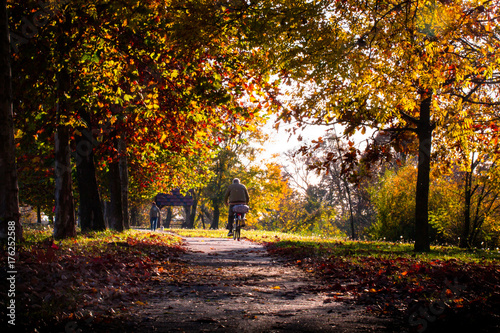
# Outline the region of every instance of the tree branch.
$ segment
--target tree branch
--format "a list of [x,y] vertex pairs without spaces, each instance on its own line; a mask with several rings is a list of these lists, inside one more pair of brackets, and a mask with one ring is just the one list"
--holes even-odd
[[401,115],[403,118],[404,119],[416,125],[418,124],[419,120],[407,114],[401,110],[398,110]]

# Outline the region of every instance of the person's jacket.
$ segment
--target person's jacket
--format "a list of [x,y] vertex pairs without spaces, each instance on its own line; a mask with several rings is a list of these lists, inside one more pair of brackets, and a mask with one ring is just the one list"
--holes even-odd
[[249,195],[246,186],[240,183],[232,183],[228,188],[225,193],[224,200],[226,204],[248,204],[249,202]]
[[150,211],[150,218],[158,218],[160,214],[160,210],[156,205],[152,205]]

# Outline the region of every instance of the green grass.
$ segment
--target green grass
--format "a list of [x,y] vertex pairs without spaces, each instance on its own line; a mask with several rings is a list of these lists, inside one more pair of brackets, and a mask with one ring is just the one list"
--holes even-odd
[[[286,240],[317,241],[324,239],[324,238],[316,236],[306,236],[295,234],[289,233],[285,233],[273,231],[256,230],[252,230],[242,229],[242,237],[257,242],[272,242],[283,239]],[[197,237],[220,238],[226,238],[228,230],[226,229],[208,230],[210,229],[169,229],[173,232],[181,236],[190,237]]]
[[[304,236],[291,233],[285,233],[273,231],[249,230],[242,230],[242,237],[255,242],[264,243],[270,243],[269,246],[275,249],[281,249],[283,253],[301,256],[313,256],[317,257],[330,256],[345,256],[376,257],[385,258],[400,257],[417,258],[425,261],[440,260],[449,260],[453,259],[468,262],[482,262],[495,261],[500,259],[500,251],[496,250],[491,251],[478,249],[470,250],[463,249],[451,246],[432,246],[430,253],[415,253],[413,250],[413,244],[405,242],[363,241],[353,241],[341,238],[328,238],[316,236]],[[181,236],[192,237],[225,238],[228,231],[224,229],[214,230],[194,229],[190,230],[186,229],[174,229],[171,231]]]
[[184,237],[196,237],[217,238],[225,238],[228,232],[226,229],[219,229],[215,230],[205,229],[167,229],[174,233]]
[[[327,256],[351,256],[391,258],[396,257],[415,257],[425,261],[454,259],[466,262],[486,262],[500,260],[500,250],[482,250],[478,249],[466,250],[451,246],[432,246],[430,253],[414,253],[413,244],[405,242],[367,241],[352,241],[341,238],[328,238],[316,236],[306,236],[290,233],[272,231],[250,230],[243,229],[242,237],[258,243],[266,243],[274,249],[280,249],[285,253],[306,256],[322,257]],[[92,251],[105,250],[104,246],[110,242],[126,242],[132,239],[149,242],[157,235],[161,235],[161,242],[170,245],[180,245],[180,238],[169,236],[163,233],[153,233],[135,230],[131,229],[121,233],[112,231],[94,232],[83,234],[79,233],[77,238],[64,240],[56,243],[66,248],[81,249],[85,248]],[[214,230],[202,229],[171,229],[172,232],[180,236],[191,237],[227,238],[227,229]],[[51,237],[51,229],[30,228],[25,229],[23,246],[30,248],[33,245]]]
[[[123,232],[118,232],[110,230],[95,232],[84,233],[78,232],[76,238],[70,238],[53,242],[64,249],[70,249],[75,253],[96,253],[110,251],[109,244],[126,243],[134,244],[139,243],[147,245],[155,245],[170,246],[181,245],[182,241],[180,237],[162,233],[153,233],[131,229]],[[29,251],[44,241],[52,239],[52,229],[48,228],[32,228],[28,226],[24,228],[23,236],[25,240],[20,244],[24,250]]]

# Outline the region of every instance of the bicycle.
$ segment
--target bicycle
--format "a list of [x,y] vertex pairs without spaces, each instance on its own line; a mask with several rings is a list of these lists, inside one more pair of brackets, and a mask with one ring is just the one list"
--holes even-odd
[[245,214],[249,211],[249,207],[247,205],[239,204],[240,205],[235,205],[233,208],[234,217],[233,224],[233,239],[238,241],[240,240],[241,232],[241,228],[244,227],[245,223],[244,224],[245,218]]

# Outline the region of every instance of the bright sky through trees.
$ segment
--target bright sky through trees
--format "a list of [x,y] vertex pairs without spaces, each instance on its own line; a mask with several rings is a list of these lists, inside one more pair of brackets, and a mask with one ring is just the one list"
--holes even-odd
[[[256,160],[256,163],[264,164],[267,161],[271,160],[287,168],[287,171],[291,172],[290,162],[284,154],[290,151],[295,151],[304,145],[309,145],[313,141],[317,141],[320,137],[324,138],[328,135],[332,135],[336,132],[333,131],[334,125],[327,126],[325,125],[309,125],[300,130],[293,131],[295,125],[288,123],[281,123],[278,129],[274,128],[275,117],[273,116],[266,124],[263,129],[264,134],[269,135],[269,139],[261,146],[262,150]],[[363,135],[359,132],[351,138],[355,143],[359,150],[363,150],[365,146],[365,140],[374,132],[369,130]],[[310,171],[312,184],[317,184],[320,180],[320,176],[316,175],[314,171]],[[337,135],[342,135],[343,129],[339,124],[335,126]]]

